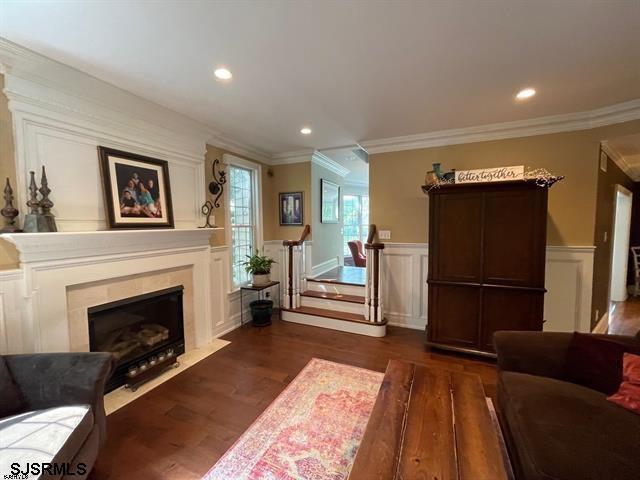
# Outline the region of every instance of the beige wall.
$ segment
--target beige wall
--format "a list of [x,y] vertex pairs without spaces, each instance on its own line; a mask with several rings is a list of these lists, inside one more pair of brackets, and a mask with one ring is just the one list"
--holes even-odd
[[589,130],[431,148],[376,154],[370,155],[370,196],[371,222],[377,224],[379,229],[391,230],[391,242],[427,242],[427,223],[428,201],[420,187],[424,182],[424,176],[434,162],[440,162],[444,170],[465,169],[512,165],[524,165],[534,168],[543,167],[566,178],[550,190],[547,241],[549,245],[567,245],[582,246],[593,245],[595,220],[597,181],[597,166],[600,141],[617,136],[640,131],[640,120],[616,125]]
[[264,227],[264,240],[295,240],[299,238],[303,230],[303,226],[280,226],[279,221],[279,193],[303,191],[303,222],[310,225],[312,220],[311,171],[311,162],[269,166],[263,169],[263,205]]
[[[8,177],[15,192],[17,187],[14,153],[13,132],[11,116],[8,107],[8,98],[3,94],[4,84],[4,76],[0,74],[0,192],[4,191],[6,180]],[[15,268],[18,266],[18,254],[15,248],[7,242],[0,240],[0,270]],[[21,206],[14,200],[14,206],[22,211]],[[3,200],[0,208],[5,205]]]

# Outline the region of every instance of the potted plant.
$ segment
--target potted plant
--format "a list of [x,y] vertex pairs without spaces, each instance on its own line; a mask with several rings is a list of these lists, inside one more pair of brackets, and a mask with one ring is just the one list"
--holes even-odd
[[247,272],[252,274],[252,281],[253,285],[263,285],[270,282],[270,273],[272,264],[277,263],[273,259],[264,255],[260,255],[257,249],[255,254],[251,256],[247,255],[248,261],[243,263]]

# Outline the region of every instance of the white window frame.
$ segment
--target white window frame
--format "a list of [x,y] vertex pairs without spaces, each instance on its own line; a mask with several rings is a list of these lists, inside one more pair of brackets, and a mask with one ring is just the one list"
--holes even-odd
[[[231,154],[223,154],[223,161],[226,166],[234,166],[243,168],[252,171],[252,187],[253,205],[255,216],[255,234],[254,243],[256,247],[262,251],[264,249],[263,232],[262,189],[262,166],[258,163],[241,158]],[[230,192],[231,184],[227,183],[224,190],[225,214],[225,242],[229,249],[229,270],[228,274],[232,293],[239,290],[239,285],[234,284],[232,267],[233,261],[232,234],[230,208]],[[227,170],[227,180],[230,181],[230,175],[228,167]]]

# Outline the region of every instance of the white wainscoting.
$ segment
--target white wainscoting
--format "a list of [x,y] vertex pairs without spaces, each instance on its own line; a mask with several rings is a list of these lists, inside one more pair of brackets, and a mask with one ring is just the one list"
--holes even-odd
[[24,351],[23,344],[23,335],[22,328],[24,324],[23,318],[24,312],[21,308],[21,301],[24,295],[23,283],[24,275],[22,269],[0,271],[0,354],[14,353]]
[[[544,326],[545,331],[579,331],[586,332],[590,331],[590,318],[592,287],[594,247],[569,246],[565,247],[548,246],[547,250],[546,271],[546,287],[548,291],[545,297]],[[386,317],[390,324],[410,328],[425,329],[427,321],[427,293],[428,245],[424,243],[385,243],[383,254],[383,303]]]
[[[8,51],[6,43],[0,42],[0,61],[5,71],[5,89],[12,115],[15,144],[17,183],[14,187],[18,206],[24,206],[28,197],[29,171],[35,171],[38,185],[42,166],[46,167],[58,230],[63,231],[101,230],[106,228],[103,194],[97,147],[105,146],[166,160],[169,164],[174,220],[177,228],[195,228],[202,219],[200,208],[205,199],[204,157],[208,133],[194,121],[66,66],[18,49]],[[20,208],[22,215],[26,208]]]

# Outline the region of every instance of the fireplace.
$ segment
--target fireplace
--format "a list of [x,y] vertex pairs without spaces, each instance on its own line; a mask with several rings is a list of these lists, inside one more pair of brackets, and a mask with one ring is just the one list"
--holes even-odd
[[115,357],[117,362],[115,372],[107,384],[106,393],[124,384],[138,385],[141,379],[149,377],[151,372],[160,372],[167,366],[175,362],[175,358],[185,351],[183,320],[183,304],[182,300],[184,286],[173,287],[89,308],[88,310],[90,351],[111,352]]

